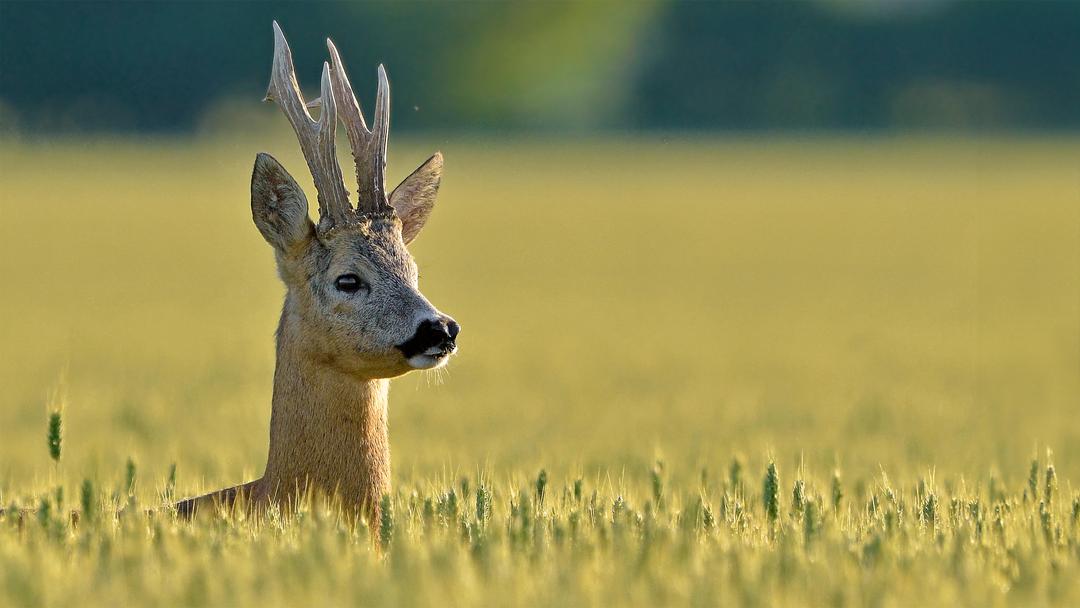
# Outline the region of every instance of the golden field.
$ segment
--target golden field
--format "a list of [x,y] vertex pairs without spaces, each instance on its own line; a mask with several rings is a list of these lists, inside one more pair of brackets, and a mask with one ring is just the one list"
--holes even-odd
[[[391,142],[391,182],[440,148],[448,159],[435,216],[413,247],[426,297],[461,323],[460,351],[446,371],[398,378],[391,391],[390,432],[394,462],[396,531],[384,550],[325,513],[301,522],[219,521],[188,523],[129,515],[71,529],[0,517],[0,603],[59,605],[88,599],[107,604],[473,604],[738,603],[884,605],[971,603],[1067,604],[1080,599],[1080,531],[1073,512],[1080,457],[1080,139],[1037,137],[626,138],[510,141],[439,135]],[[128,458],[137,463],[136,498],[153,506],[175,462],[177,495],[258,477],[266,456],[275,326],[282,295],[270,251],[249,219],[248,184],[255,152],[270,151],[314,192],[288,128],[256,136],[152,140],[83,139],[0,143],[0,501],[34,508],[60,484],[71,506],[88,478],[106,499],[123,482]],[[54,467],[44,440],[48,407],[63,405],[63,459]],[[779,467],[781,515],[770,518],[761,482],[771,458]],[[976,511],[989,522],[995,506],[1004,506],[1001,537],[975,537]],[[494,524],[472,514],[476,487],[494,491]],[[802,476],[821,507],[795,509],[792,484]],[[888,523],[883,475],[899,494],[898,522]],[[542,468],[550,478],[547,502],[527,495]],[[1053,462],[1059,489],[1043,497],[1045,467]],[[834,506],[830,479],[839,470],[846,498]],[[1028,466],[1038,456],[1039,496],[1030,495]],[[455,487],[463,508],[446,516],[447,489]],[[745,457],[744,478],[733,480],[729,464]],[[572,483],[581,478],[584,498],[573,498]],[[872,540],[884,556],[866,559]]]

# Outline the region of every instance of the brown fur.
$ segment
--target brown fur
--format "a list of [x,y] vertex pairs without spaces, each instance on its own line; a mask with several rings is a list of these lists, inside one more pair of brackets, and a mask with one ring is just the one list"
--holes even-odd
[[[381,189],[385,140],[363,130],[358,106],[345,124],[352,140],[375,142],[370,146],[353,143],[355,159],[372,165],[358,168],[358,176],[378,175],[375,189],[353,209],[343,195],[330,197],[345,190],[335,161],[319,150],[333,150],[332,141],[324,147],[308,118],[298,117],[305,101],[289,82],[292,71],[291,54],[276,23],[275,83],[270,90],[293,121],[320,193],[320,220],[317,225],[309,219],[307,197],[290,174],[271,155],[258,154],[251,178],[252,220],[275,252],[279,275],[288,289],[278,329],[268,460],[264,474],[260,479],[179,502],[176,507],[180,514],[188,517],[215,504],[230,506],[239,502],[257,509],[273,503],[289,509],[304,492],[313,491],[338,498],[349,512],[378,521],[380,497],[390,489],[390,454],[387,423],[389,379],[416,369],[430,369],[444,364],[455,347],[457,324],[434,308],[419,291],[417,267],[406,247],[429,218],[441,180],[442,156],[437,152],[388,196]],[[404,345],[433,323],[447,329],[445,346],[405,357]],[[334,71],[324,68],[323,107],[328,111],[335,106],[329,83],[342,95],[352,96],[333,44]],[[346,292],[336,287],[336,279],[354,275],[363,279],[363,290]],[[385,73],[380,68],[380,99],[389,102]],[[388,120],[388,110],[380,105],[378,125]]]
[[[403,222],[397,218],[366,218],[321,234],[307,216],[307,200],[299,186],[272,157],[261,153],[257,159],[251,186],[254,221],[276,252],[279,272],[288,289],[277,333],[277,362],[275,371],[268,460],[263,478],[184,501],[176,506],[180,513],[188,516],[214,503],[231,505],[242,491],[253,507],[273,502],[288,506],[300,492],[311,489],[338,496],[344,505],[359,514],[377,519],[379,497],[390,489],[390,455],[387,424],[388,379],[413,369],[395,347],[411,335],[417,310],[436,312],[417,290],[417,269],[403,242]],[[332,291],[333,277],[355,270],[372,284],[372,292],[360,306]],[[438,186],[438,172],[430,172],[430,161],[400,186],[433,198]],[[390,200],[430,209],[432,202],[417,202],[414,196],[395,196]],[[434,185],[407,185],[415,176],[434,181]],[[426,221],[428,213],[409,213],[410,221]],[[410,224],[415,235],[421,225]]]

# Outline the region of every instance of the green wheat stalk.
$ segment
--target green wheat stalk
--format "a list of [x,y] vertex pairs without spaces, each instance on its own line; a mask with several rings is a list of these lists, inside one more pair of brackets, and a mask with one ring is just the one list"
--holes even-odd
[[834,469],[832,479],[831,491],[832,499],[833,512],[839,512],[844,496],[843,486],[839,469]]
[[380,500],[380,511],[379,540],[380,544],[384,549],[389,546],[394,534],[394,515],[392,501],[389,494],[383,494]]
[[1025,492],[1025,500],[1030,501],[1034,501],[1038,495],[1039,477],[1039,462],[1037,457],[1032,459],[1029,471],[1028,486],[1027,490]]
[[535,484],[536,490],[537,503],[538,507],[542,507],[544,502],[548,480],[548,476],[546,470],[542,469],[539,473]]
[[62,411],[58,408],[49,413],[47,431],[47,444],[50,456],[54,463],[59,463],[62,453],[63,430]]
[[81,487],[80,498],[80,502],[82,510],[82,519],[88,522],[92,522],[96,519],[98,507],[98,501],[96,491],[93,483],[89,478],[85,478]]
[[1047,505],[1051,505],[1056,494],[1058,485],[1056,473],[1054,465],[1052,463],[1047,466],[1045,477],[1044,496],[1044,500]]
[[805,483],[803,479],[797,479],[794,483],[792,491],[792,499],[791,510],[796,516],[802,512],[806,503],[805,487]]
[[779,505],[780,483],[777,467],[774,461],[770,461],[763,482],[763,501],[768,519],[771,523],[775,523],[779,515]]

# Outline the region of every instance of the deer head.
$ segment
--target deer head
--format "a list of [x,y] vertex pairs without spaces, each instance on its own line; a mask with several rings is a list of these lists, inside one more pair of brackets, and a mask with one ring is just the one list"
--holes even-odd
[[[276,101],[294,128],[318,193],[319,222],[309,220],[307,198],[292,176],[271,156],[262,152],[256,158],[251,185],[253,222],[275,252],[279,274],[288,289],[281,325],[305,355],[361,378],[386,378],[443,365],[455,350],[459,326],[452,318],[439,312],[419,291],[417,267],[406,246],[418,235],[433,207],[442,172],[442,155],[434,154],[387,196],[384,182],[389,121],[389,86],[384,68],[379,65],[377,100],[371,129],[366,124],[335,45],[327,39],[331,62],[323,62],[320,99],[306,104],[299,88],[289,46],[277,22],[273,23],[275,42],[272,76],[266,99]],[[355,165],[358,188],[357,205],[351,205],[336,154],[335,133],[339,119],[347,135]],[[319,119],[313,119],[307,108],[319,107]]]

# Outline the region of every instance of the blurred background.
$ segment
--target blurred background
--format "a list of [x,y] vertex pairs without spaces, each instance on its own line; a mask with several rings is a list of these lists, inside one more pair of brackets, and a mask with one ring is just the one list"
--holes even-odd
[[357,78],[373,74],[376,63],[385,62],[394,85],[395,130],[421,130],[561,132],[648,131],[874,130],[908,128],[1077,129],[1080,120],[1080,2],[959,2],[948,0],[827,0],[796,2],[695,2],[635,0],[628,2],[151,2],[0,2],[0,122],[23,133],[105,131],[180,133],[222,128],[222,113],[234,124],[254,113],[252,103],[265,88],[272,42],[268,23],[278,18],[294,47],[303,86],[316,87],[327,35],[335,39]]
[[[1076,2],[829,1],[803,2],[0,2],[0,492],[18,492],[47,477],[120,476],[130,455],[154,484],[176,463],[181,493],[257,477],[265,461],[275,326],[282,296],[270,251],[251,223],[248,187],[255,153],[269,150],[313,193],[292,130],[273,104],[262,103],[272,56],[271,19],[279,20],[292,46],[302,85],[312,98],[330,35],[338,43],[364,108],[372,106],[377,63],[387,64],[393,91],[389,180],[396,183],[438,148],[447,156],[446,175],[433,219],[411,248],[420,265],[424,295],[463,324],[461,350],[444,374],[413,374],[395,381],[390,416],[397,480],[488,470],[500,475],[588,471],[614,479],[647,475],[656,457],[667,460],[672,476],[722,469],[740,452],[760,471],[769,453],[788,471],[797,466],[912,479],[927,474],[1025,480],[1031,455],[1052,447],[1062,479],[1080,479],[1080,77],[1080,3]],[[62,468],[51,468],[44,442],[46,410],[63,405],[67,444]]]

